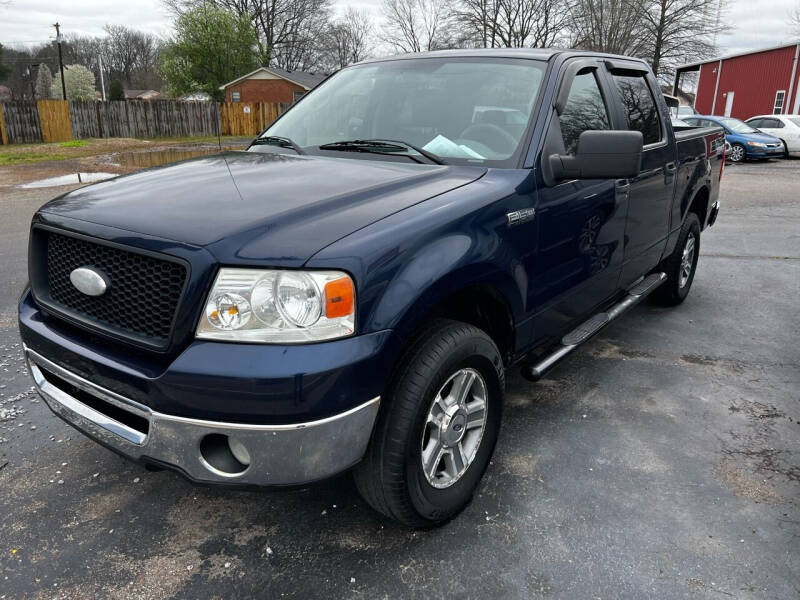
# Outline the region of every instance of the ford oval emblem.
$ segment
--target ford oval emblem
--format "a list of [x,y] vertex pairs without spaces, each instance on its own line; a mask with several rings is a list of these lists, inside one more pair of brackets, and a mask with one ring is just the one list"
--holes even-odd
[[103,295],[107,291],[109,284],[105,276],[96,270],[90,267],[81,267],[73,270],[70,274],[70,280],[75,288],[84,294],[95,297]]

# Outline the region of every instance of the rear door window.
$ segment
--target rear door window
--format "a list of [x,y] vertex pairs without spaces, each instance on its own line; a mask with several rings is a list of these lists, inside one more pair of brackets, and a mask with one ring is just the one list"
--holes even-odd
[[610,122],[607,109],[593,69],[589,69],[579,73],[573,80],[565,108],[559,118],[562,136],[566,152],[573,155],[576,151],[580,134],[588,130],[610,130]]
[[657,104],[644,76],[636,74],[629,74],[611,73],[618,91],[629,129],[641,131],[644,139],[644,145],[659,143],[663,138],[663,130]]

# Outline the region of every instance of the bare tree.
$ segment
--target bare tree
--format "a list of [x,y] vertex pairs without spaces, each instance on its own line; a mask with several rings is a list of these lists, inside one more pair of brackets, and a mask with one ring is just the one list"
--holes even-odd
[[371,50],[373,24],[369,14],[365,11],[359,11],[350,6],[341,17],[331,22],[326,30],[323,42],[321,66],[326,71],[333,71],[367,58]]
[[384,0],[382,7],[384,22],[380,37],[396,51],[408,53],[448,48],[454,45],[452,13],[445,0]]
[[264,13],[260,20],[260,31],[270,33],[264,37],[266,41],[261,54],[270,57],[270,63],[287,70],[315,70],[319,62],[319,56],[325,33],[330,20],[331,5],[329,0],[292,0],[281,13],[276,12],[272,14]]
[[791,31],[791,35],[795,37],[800,38],[800,2],[790,13],[789,19]]
[[140,46],[139,38],[142,34],[123,25],[106,25],[104,29],[106,36],[104,47],[104,59],[105,65],[112,77],[120,79],[130,87],[132,86],[132,76],[139,60]]
[[647,0],[642,16],[642,21],[647,35],[648,51],[647,57],[650,61],[654,73],[662,79],[669,80],[677,64],[712,56],[716,51],[716,36],[726,28],[722,23],[720,12],[724,6],[719,0]]
[[494,23],[495,31],[495,39],[498,45],[506,47],[546,47],[553,46],[562,35],[565,28],[569,21],[568,6],[564,0],[496,0],[499,6],[497,17]]
[[647,55],[649,47],[648,40],[648,32],[643,22],[645,10],[645,0],[575,0],[570,11],[571,28],[573,36],[572,45],[581,49],[643,57]]

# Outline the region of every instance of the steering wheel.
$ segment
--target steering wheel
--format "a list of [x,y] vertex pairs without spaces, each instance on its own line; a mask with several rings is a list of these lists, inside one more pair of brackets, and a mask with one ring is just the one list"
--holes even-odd
[[470,139],[481,143],[500,154],[509,154],[513,153],[519,141],[499,126],[492,123],[481,122],[470,125],[459,135],[459,139]]

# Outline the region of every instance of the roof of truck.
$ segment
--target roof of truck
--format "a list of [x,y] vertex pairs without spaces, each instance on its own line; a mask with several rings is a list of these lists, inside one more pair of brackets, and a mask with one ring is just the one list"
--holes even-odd
[[554,48],[480,48],[478,49],[456,49],[404,54],[380,58],[368,59],[357,64],[365,64],[377,62],[421,58],[472,57],[521,58],[546,61],[557,55],[604,58],[613,59],[621,59],[639,62],[645,62],[637,58],[612,54],[578,50],[570,50]]

